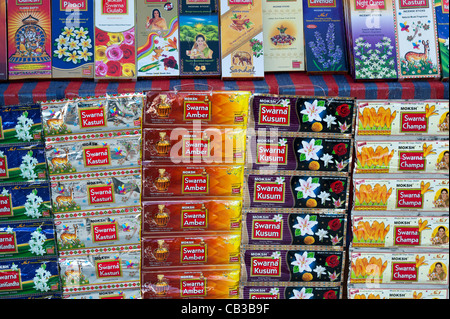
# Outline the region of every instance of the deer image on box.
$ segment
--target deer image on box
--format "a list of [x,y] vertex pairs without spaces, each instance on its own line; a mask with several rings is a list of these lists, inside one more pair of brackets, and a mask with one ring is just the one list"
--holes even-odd
[[68,154],[69,156],[69,150],[68,148],[64,148],[65,155],[61,157],[58,157],[52,158],[50,162],[51,162],[52,168],[54,171],[58,169],[58,168],[62,168],[64,169],[67,165],[69,161]]
[[63,245],[69,245],[70,243],[74,243],[77,238],[77,225],[74,225],[73,228],[74,228],[74,232],[73,233],[69,232],[65,232],[60,235],[60,239]]
[[70,196],[60,195],[56,197],[56,201],[58,206],[58,209],[63,209],[61,208],[72,206],[70,205],[75,205],[75,203],[73,200],[73,187],[69,187],[69,195]]
[[405,60],[412,64],[416,64],[420,63],[420,61],[426,62],[428,60],[428,56],[430,51],[429,46],[429,40],[425,40],[427,41],[422,41],[422,43],[424,48],[424,52],[423,53],[413,52],[415,51],[410,51],[405,54]]

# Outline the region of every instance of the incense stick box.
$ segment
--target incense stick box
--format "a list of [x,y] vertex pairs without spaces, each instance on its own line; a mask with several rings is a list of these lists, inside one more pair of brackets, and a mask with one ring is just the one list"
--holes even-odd
[[59,0],[53,2],[52,12],[52,78],[93,78],[94,54],[93,35],[94,37],[93,18],[93,0]]
[[398,63],[397,67],[399,79],[430,78],[440,78],[439,58],[435,13],[433,1],[429,0],[394,0],[394,13],[397,44],[397,57]]
[[358,80],[397,79],[397,58],[395,49],[396,45],[393,12],[393,0],[366,1],[368,0],[346,0],[346,9],[347,33],[350,39],[348,44],[350,60],[350,67],[353,78]]
[[15,0],[8,0],[7,4],[8,10],[7,24],[8,34],[8,65],[9,79],[51,78],[51,7],[50,0],[21,0],[20,2]]
[[221,0],[220,12],[221,30],[222,64],[222,78],[260,78],[264,77],[263,29],[262,6],[262,1],[242,0]]
[[269,72],[274,71],[305,71],[304,57],[303,24],[303,8],[302,1],[298,0],[290,1],[280,1],[262,0],[263,10],[264,55],[264,70]]
[[178,5],[178,1],[160,0],[141,0],[136,2],[137,10],[137,68],[138,76],[146,77],[147,76],[179,76],[179,46],[178,42],[179,36]]
[[[6,0],[1,0],[0,3],[0,43],[1,43],[6,45],[7,41],[6,24]],[[0,53],[0,80],[6,80],[7,78],[7,54],[6,50],[1,50]]]
[[306,70],[309,72],[346,72],[348,68],[347,63],[347,56],[345,35],[344,14],[342,1],[330,0],[303,0],[303,17],[305,42]]
[[441,67],[442,78],[448,80],[449,76],[449,0],[435,0],[436,19],[437,25],[438,36]]
[[135,16],[135,2],[130,0],[97,0],[94,7],[95,11],[94,15],[95,33],[95,68],[94,79],[136,79],[136,67]]

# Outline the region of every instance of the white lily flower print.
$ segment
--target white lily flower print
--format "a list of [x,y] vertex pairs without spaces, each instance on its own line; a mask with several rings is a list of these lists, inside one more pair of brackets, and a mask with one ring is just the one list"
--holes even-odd
[[295,229],[299,229],[300,231],[300,236],[310,235],[314,235],[314,233],[312,230],[313,227],[318,224],[318,223],[319,222],[310,220],[310,216],[306,214],[305,218],[303,218],[299,216],[297,217],[297,221],[298,223],[293,225],[294,230]]
[[318,106],[318,100],[314,100],[314,102],[313,103],[305,102],[305,110],[302,110],[300,113],[308,116],[308,122],[317,121],[322,121],[322,118],[320,117],[320,113],[326,109],[326,108],[322,106]]
[[313,271],[317,273],[317,277],[320,278],[322,277],[320,276],[326,273],[326,268],[319,265],[315,267]]
[[313,257],[308,257],[308,252],[304,251],[302,255],[295,253],[294,255],[296,259],[295,261],[291,262],[291,265],[299,267],[298,268],[298,272],[302,272],[305,271],[311,272],[312,270],[310,266],[310,264],[314,262],[316,259]]
[[293,296],[288,299],[311,299],[311,297],[315,296],[311,293],[306,293],[306,290],[304,286],[300,291],[296,289],[293,289],[294,296]]
[[320,185],[319,183],[313,183],[311,177],[309,177],[306,181],[302,179],[299,180],[300,184],[300,186],[296,187],[295,190],[299,192],[302,192],[303,196],[303,199],[310,197],[315,198],[316,196],[314,192],[315,189],[321,186]]
[[280,185],[284,183],[285,182],[285,178],[283,177],[277,177],[275,181],[276,184]]
[[276,287],[270,289],[269,293],[273,295],[277,295],[279,292],[279,288],[274,288]]
[[324,120],[327,124],[327,128],[329,128],[334,124],[338,124],[335,121],[336,119],[337,118],[332,115],[327,115]]
[[278,142],[279,146],[285,146],[287,142],[287,139],[283,138],[281,140],[280,138]]
[[315,160],[319,160],[318,155],[317,157],[317,152],[321,150],[324,147],[321,145],[315,145],[315,139],[311,139],[311,141],[310,142],[302,141],[303,148],[297,151],[301,154],[305,154],[306,158],[305,160],[308,161],[312,159]]
[[279,104],[280,104],[284,107],[289,107],[290,101],[289,103],[289,99],[282,99]]
[[274,215],[273,221],[274,220],[275,222],[279,222],[282,221],[283,218],[281,214],[277,214],[279,215]]
[[275,259],[279,259],[281,255],[282,254],[278,251],[275,251],[275,253],[274,251],[270,257],[274,258]]
[[319,237],[319,241],[323,241],[324,238],[329,238],[328,233],[328,231],[323,229],[320,229],[314,234]]
[[321,203],[323,206],[326,202],[327,201],[331,201],[330,196],[330,194],[324,191],[321,191],[319,195],[317,197],[321,199]]

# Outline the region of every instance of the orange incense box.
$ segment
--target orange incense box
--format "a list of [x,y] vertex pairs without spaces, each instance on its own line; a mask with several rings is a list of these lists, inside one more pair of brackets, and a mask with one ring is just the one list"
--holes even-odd
[[143,210],[142,217],[142,234],[145,235],[163,232],[171,232],[175,231],[179,232],[204,231],[227,231],[240,230],[242,213],[242,201],[237,199],[221,200],[214,199],[214,200],[205,199],[205,200],[154,201],[142,203]]
[[239,264],[241,234],[238,230],[237,232],[220,232],[205,234],[205,233],[198,235],[194,233],[184,234],[178,234],[144,237],[142,240],[142,269],[148,269],[154,267],[167,266],[204,265]]
[[248,117],[248,108],[251,92],[243,91],[151,91],[147,93],[146,105],[144,115],[144,127],[150,127],[155,124],[176,125],[191,124],[195,122],[199,122],[203,125],[246,126]]
[[244,163],[246,140],[246,129],[241,127],[235,128],[231,127],[198,129],[188,129],[183,127],[171,128],[159,126],[157,127],[143,129],[143,160],[151,160],[160,162],[177,163]]
[[171,267],[155,268],[151,270],[142,270],[141,275],[142,295],[143,299],[178,299],[182,298],[197,299],[238,299],[238,293],[240,273],[239,265],[221,265],[219,266]]
[[244,169],[243,165],[158,165],[154,162],[147,161],[143,163],[142,173],[143,186],[142,201],[158,198],[189,196],[195,197],[212,196],[227,197],[232,196],[240,197],[242,194]]

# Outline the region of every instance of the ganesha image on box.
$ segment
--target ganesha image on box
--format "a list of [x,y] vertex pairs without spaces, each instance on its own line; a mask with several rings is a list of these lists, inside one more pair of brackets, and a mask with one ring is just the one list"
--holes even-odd
[[18,28],[15,34],[15,39],[16,49],[15,53],[10,56],[9,62],[14,63],[39,63],[50,62],[51,58],[45,50],[46,38],[47,36],[43,28],[38,23],[40,21],[31,15],[31,14],[22,20],[22,26]]

